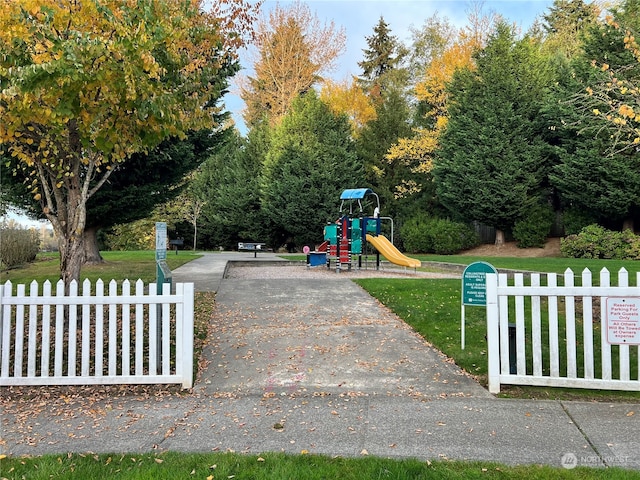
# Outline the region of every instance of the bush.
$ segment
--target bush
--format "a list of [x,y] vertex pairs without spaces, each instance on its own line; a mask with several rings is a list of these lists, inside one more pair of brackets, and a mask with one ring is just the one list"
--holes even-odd
[[412,253],[423,252],[428,252],[432,251],[432,246],[431,239],[428,233],[430,229],[430,223],[434,220],[425,215],[418,215],[407,220],[400,229],[400,233],[405,250]]
[[516,222],[513,229],[513,236],[519,248],[544,247],[547,238],[553,225],[554,219],[554,213],[552,208],[547,205],[539,205],[532,209],[527,217]]
[[400,231],[405,248],[412,253],[454,254],[473,247],[479,245],[479,238],[476,232],[466,224],[445,219],[432,218],[422,214],[407,221]]
[[563,213],[562,219],[564,228],[565,235],[569,235],[578,234],[584,228],[596,222],[595,217],[588,212],[587,212],[573,208],[568,208]]
[[640,238],[632,232],[627,230],[623,232],[609,230],[597,224],[592,224],[582,229],[579,234],[570,235],[561,240],[561,252],[563,256],[573,258],[604,259],[640,259]]
[[0,263],[3,269],[9,269],[34,261],[39,250],[39,234],[34,230],[30,230],[21,228],[9,227],[3,224],[0,228]]

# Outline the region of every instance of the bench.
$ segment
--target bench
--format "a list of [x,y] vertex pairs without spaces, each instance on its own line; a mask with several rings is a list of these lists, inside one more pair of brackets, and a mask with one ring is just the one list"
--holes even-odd
[[184,240],[181,238],[177,238],[179,239],[170,240],[169,243],[170,247],[175,250],[177,256],[178,252],[178,249],[184,245]]
[[266,244],[258,242],[238,242],[238,251],[254,251],[254,258],[257,258],[257,254],[259,251],[263,251]]

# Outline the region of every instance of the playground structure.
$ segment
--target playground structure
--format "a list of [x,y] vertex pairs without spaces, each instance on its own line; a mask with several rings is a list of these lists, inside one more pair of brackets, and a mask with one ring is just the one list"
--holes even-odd
[[[345,268],[350,270],[357,258],[357,268],[362,268],[362,259],[368,241],[376,250],[376,270],[380,267],[380,253],[390,262],[405,267],[416,268],[421,265],[421,261],[405,256],[381,232],[381,222],[379,197],[371,189],[365,188],[343,190],[341,195],[340,216],[336,222],[325,226],[324,231],[324,241],[316,251],[308,253],[308,266],[317,266],[325,264],[329,270],[333,260],[337,273]],[[363,200],[368,196],[375,198],[375,206],[370,217],[364,214]]]

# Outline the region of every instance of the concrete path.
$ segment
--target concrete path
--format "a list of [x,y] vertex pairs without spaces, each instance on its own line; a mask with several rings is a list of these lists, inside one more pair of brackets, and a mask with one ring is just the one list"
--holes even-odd
[[342,273],[334,278],[222,279],[228,261],[281,262],[273,254],[215,254],[206,255],[173,271],[173,281],[194,281],[198,291],[216,291],[216,304],[202,370],[191,393],[175,394],[97,396],[93,403],[85,398],[54,398],[25,412],[24,403],[3,402],[1,452],[14,455],[69,452],[234,451],[257,453],[268,451],[304,452],[332,455],[401,457],[493,461],[509,464],[546,464],[558,466],[618,466],[640,470],[640,404],[515,400],[495,398]]

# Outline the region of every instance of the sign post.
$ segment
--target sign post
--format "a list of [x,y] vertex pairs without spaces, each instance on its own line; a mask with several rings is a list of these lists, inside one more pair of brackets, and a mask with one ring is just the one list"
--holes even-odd
[[[156,287],[156,292],[158,295],[162,294],[163,285],[166,279],[166,272],[169,268],[166,266],[167,250],[167,226],[166,222],[156,222],[155,226],[156,234],[156,249],[155,254],[157,270]],[[162,331],[160,319],[161,319],[161,305],[157,304],[156,327],[156,367],[157,371],[161,371],[162,365]]]
[[461,313],[461,348],[465,350],[465,305],[474,306],[486,306],[486,273],[497,273],[495,267],[485,262],[474,262],[467,266],[463,272],[462,277],[462,290]]

